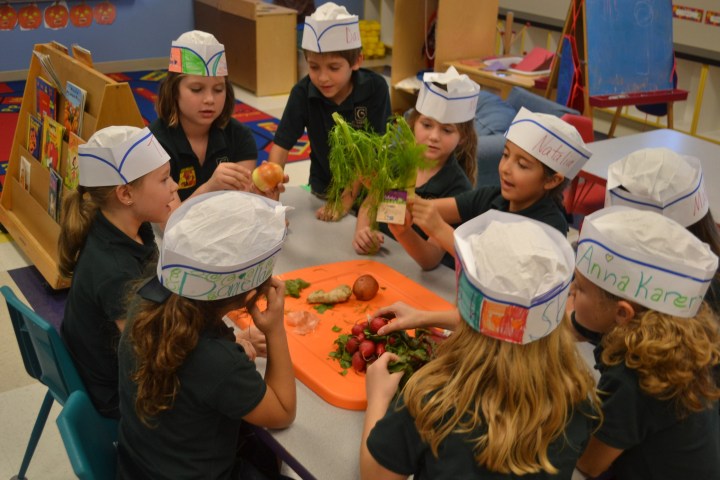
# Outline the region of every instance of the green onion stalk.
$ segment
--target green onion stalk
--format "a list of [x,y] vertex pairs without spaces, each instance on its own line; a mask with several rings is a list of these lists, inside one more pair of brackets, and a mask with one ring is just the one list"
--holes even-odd
[[372,228],[377,229],[376,215],[380,204],[389,190],[408,190],[410,198],[414,193],[418,170],[432,167],[435,162],[424,158],[425,146],[417,144],[413,133],[410,127],[402,116],[393,117],[387,124],[386,132],[382,135],[372,131],[366,125],[365,129],[353,129],[338,112],[331,114],[335,123],[329,134],[330,155],[329,160],[332,178],[328,193],[328,206],[335,213],[342,213],[342,194],[359,180],[366,190],[366,203],[372,223]]

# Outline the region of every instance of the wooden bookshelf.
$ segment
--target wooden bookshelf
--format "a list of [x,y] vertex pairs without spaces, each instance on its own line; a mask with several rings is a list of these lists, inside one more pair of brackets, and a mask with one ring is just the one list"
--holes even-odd
[[[52,288],[59,289],[69,287],[70,280],[60,274],[58,266],[58,240],[61,226],[47,212],[50,177],[49,170],[41,165],[26,149],[28,112],[36,113],[36,79],[39,74],[46,78],[39,59],[32,54],[27,80],[12,146],[5,183],[0,198],[0,221]],[[37,44],[34,50],[48,55],[62,85],[69,80],[87,91],[82,130],[78,135],[86,141],[96,130],[113,125],[145,126],[128,83],[117,82],[49,44]],[[19,176],[21,155],[30,159],[32,164],[29,192],[21,186]],[[61,155],[60,174],[64,178],[68,142],[64,142]],[[57,112],[61,118],[65,99],[58,93]],[[60,224],[63,219],[63,212],[59,212]],[[67,188],[63,186],[63,194],[67,193]]]

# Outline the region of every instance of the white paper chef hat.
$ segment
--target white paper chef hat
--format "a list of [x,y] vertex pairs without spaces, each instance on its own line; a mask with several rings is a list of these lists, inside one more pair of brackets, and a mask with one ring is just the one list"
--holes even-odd
[[168,162],[170,157],[147,127],[142,129],[130,126],[110,126],[95,132],[86,143],[78,146],[79,184],[86,187],[124,185],[152,171]]
[[172,213],[166,226],[157,271],[158,280],[166,289],[183,297],[201,300],[217,300],[234,296],[255,289],[271,276],[277,255],[281,249],[286,234],[285,207],[278,202],[251,193],[236,191],[222,191],[199,195],[186,201]]
[[491,210],[458,227],[454,234],[458,263],[457,305],[463,319],[474,329],[488,336],[514,343],[525,344],[546,336],[560,324],[563,318],[573,272],[574,253],[565,236],[555,229],[543,223],[518,215],[495,210]]
[[613,206],[598,211],[585,218],[578,243],[576,267],[581,274],[607,292],[657,311],[680,317],[694,317],[718,268],[718,258],[708,246],[675,221],[654,212],[619,206]]
[[[460,75],[452,65],[445,73],[429,72],[424,74],[423,83],[416,104],[416,110],[422,114],[445,124],[466,122],[474,118],[480,90],[480,86],[464,74]],[[445,85],[445,89],[435,84]]]
[[181,34],[176,41],[172,41],[170,58],[169,71],[187,74],[205,76],[228,76],[228,71],[224,45],[220,44],[213,35],[202,31],[195,30]]
[[319,53],[357,49],[362,47],[360,36],[358,16],[350,14],[344,6],[339,6],[332,2],[327,2],[316,9],[312,15],[305,18],[302,42],[302,49]]
[[592,154],[586,146],[577,130],[571,125],[557,117],[549,114],[534,113],[522,107],[512,122],[504,137],[555,171],[570,179],[574,178]]
[[702,219],[708,212],[709,204],[705,188],[700,161],[694,157],[681,155],[667,148],[648,148],[636,151],[609,166],[605,206],[624,205],[635,208],[654,211],[670,218],[687,227]]

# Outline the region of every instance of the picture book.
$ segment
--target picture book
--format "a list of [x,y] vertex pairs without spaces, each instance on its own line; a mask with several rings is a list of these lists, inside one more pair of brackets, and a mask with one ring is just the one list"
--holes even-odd
[[32,165],[30,160],[24,156],[20,157],[19,173],[18,178],[19,182],[24,189],[28,191],[30,190],[31,171]]
[[83,89],[70,81],[67,81],[65,91],[65,103],[63,115],[63,124],[67,133],[73,132],[77,134],[81,132],[84,109],[87,92]]
[[56,117],[57,95],[58,95],[57,90],[52,84],[40,76],[37,76],[36,81],[36,109],[39,117],[41,118],[46,115],[55,121]]
[[36,159],[40,159],[42,140],[42,120],[36,116],[29,112],[28,113],[26,148]]
[[43,122],[42,148],[40,161],[43,166],[57,170],[60,160],[64,130],[63,126],[46,115]]
[[56,222],[59,218],[60,204],[60,199],[62,188],[62,181],[60,176],[55,169],[50,169],[50,179],[48,199],[48,213]]
[[65,186],[73,190],[77,188],[79,181],[78,146],[85,143],[83,139],[71,132],[68,139],[68,150],[66,164],[65,181]]

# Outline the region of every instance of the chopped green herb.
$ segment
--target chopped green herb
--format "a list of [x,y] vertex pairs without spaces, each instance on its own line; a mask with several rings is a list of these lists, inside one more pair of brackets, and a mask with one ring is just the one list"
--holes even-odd
[[286,296],[290,296],[294,298],[299,298],[302,290],[310,286],[310,283],[307,282],[300,278],[295,279],[285,280]]
[[331,330],[336,333],[341,331],[341,328],[336,325],[334,325]]
[[313,307],[317,312],[321,314],[328,310],[329,309],[331,309],[335,306],[331,304],[315,304],[317,305],[313,305]]

